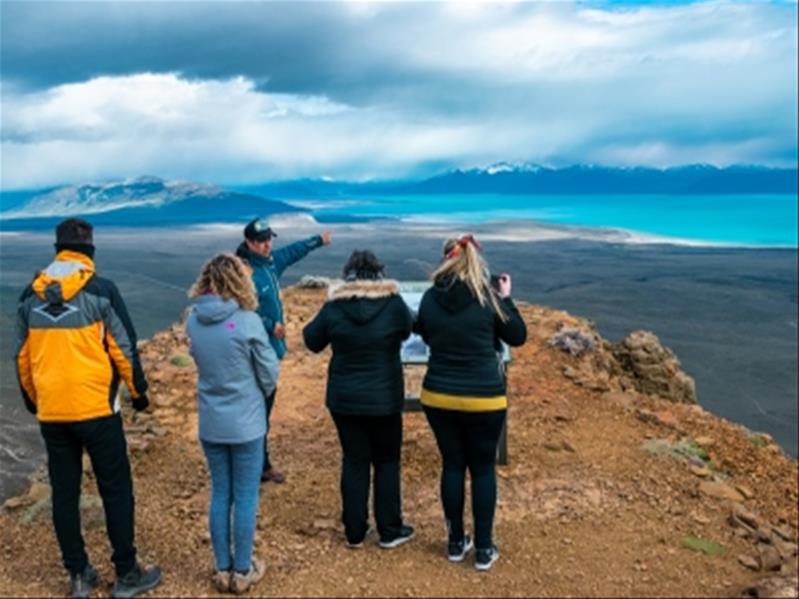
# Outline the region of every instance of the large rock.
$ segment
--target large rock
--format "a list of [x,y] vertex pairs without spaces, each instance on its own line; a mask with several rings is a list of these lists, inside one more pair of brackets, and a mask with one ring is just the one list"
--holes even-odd
[[588,331],[574,327],[563,327],[549,339],[549,344],[554,347],[574,356],[578,356],[586,352],[594,351],[598,343],[596,334],[592,331]]
[[768,598],[794,598],[799,596],[799,586],[796,576],[771,576],[759,580],[756,584],[749,588],[746,592],[749,596],[763,599]]
[[699,491],[706,495],[736,502],[740,502],[744,500],[744,498],[738,491],[721,481],[702,481],[699,486]]
[[634,331],[619,343],[612,345],[612,351],[619,364],[628,375],[639,392],[656,395],[678,403],[697,403],[694,380],[681,369],[681,364],[673,352],[662,344],[654,333],[646,331]]
[[327,277],[308,275],[303,275],[301,279],[294,286],[301,289],[321,289],[330,287],[331,283],[331,279]]

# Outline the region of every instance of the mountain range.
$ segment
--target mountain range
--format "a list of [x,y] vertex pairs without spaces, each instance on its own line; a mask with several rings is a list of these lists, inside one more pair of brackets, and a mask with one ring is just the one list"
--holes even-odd
[[451,170],[423,180],[408,180],[353,182],[324,179],[305,179],[223,187],[213,184],[166,180],[151,176],[108,182],[66,186],[41,190],[0,192],[0,228],[28,229],[51,226],[66,216],[90,216],[95,224],[153,226],[218,222],[241,222],[257,216],[307,211],[275,198],[298,199],[377,195],[499,194],[530,195],[589,195],[634,194],[695,195],[720,194],[797,194],[797,169],[777,169],[755,166],[737,166],[722,168],[706,165],[693,165],[663,169],[644,167],[618,168],[588,165],[578,165],[558,169],[527,163],[499,162],[483,168]]
[[727,194],[796,194],[798,170],[794,168],[779,169],[756,166],[734,166],[723,168],[701,164],[661,169],[646,167],[621,168],[589,165],[576,165],[564,168],[554,168],[528,163],[499,162],[483,168],[451,170],[423,180],[382,181],[361,183],[340,182],[323,179],[305,179],[235,187],[238,191],[282,197],[329,197],[347,195],[380,194],[393,195],[479,194],[558,195],[656,194],[680,195]]
[[144,176],[137,178],[99,184],[74,185],[32,192],[16,192],[0,197],[2,204],[0,219],[6,226],[21,229],[49,226],[68,216],[90,216],[93,224],[120,225],[159,226],[174,224],[197,224],[214,222],[241,221],[267,214],[301,212],[301,210],[281,201],[267,199],[257,195],[228,190],[215,185],[180,181],[167,181],[156,177]]

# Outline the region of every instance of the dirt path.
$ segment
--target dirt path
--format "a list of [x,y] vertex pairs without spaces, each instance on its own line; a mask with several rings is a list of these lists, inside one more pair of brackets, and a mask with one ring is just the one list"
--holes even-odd
[[[439,458],[432,433],[421,413],[405,414],[402,479],[405,516],[418,529],[415,540],[393,551],[380,550],[374,537],[362,550],[347,550],[340,527],[338,485],[340,452],[335,431],[323,404],[327,353],[317,357],[302,349],[300,330],[324,299],[323,291],[286,290],[290,352],[283,366],[270,439],[275,462],[288,473],[287,484],[263,486],[256,550],[267,561],[267,575],[252,595],[287,596],[737,596],[766,574],[743,566],[738,557],[759,555],[754,541],[729,523],[729,515],[736,504],[797,539],[797,464],[772,443],[694,407],[633,395],[610,394],[577,385],[561,374],[566,366],[580,366],[580,360],[551,348],[547,341],[560,322],[581,323],[567,314],[533,306],[523,307],[531,340],[515,354],[510,370],[509,465],[499,468],[499,502],[495,530],[502,557],[490,573],[476,573],[470,561],[451,565],[445,558],[443,517],[438,496]],[[215,594],[210,582],[212,559],[206,520],[209,480],[197,439],[193,367],[170,364],[171,357],[186,353],[185,342],[177,327],[156,336],[143,350],[143,361],[152,385],[153,415],[127,415],[137,502],[137,543],[143,561],[161,565],[165,580],[155,595],[206,596]],[[45,492],[4,510],[0,518],[0,595],[59,596],[68,591],[49,518]],[[675,443],[684,438],[701,440],[723,488],[738,494],[736,500],[718,498],[699,488],[711,478],[699,465],[642,449],[649,442]],[[90,502],[85,509],[86,541],[103,581],[96,597],[109,593],[113,577],[100,509]],[[722,555],[708,555],[682,545],[689,535],[721,544]],[[783,574],[796,575],[795,554],[782,566]],[[84,493],[96,495],[94,480],[87,476]]]

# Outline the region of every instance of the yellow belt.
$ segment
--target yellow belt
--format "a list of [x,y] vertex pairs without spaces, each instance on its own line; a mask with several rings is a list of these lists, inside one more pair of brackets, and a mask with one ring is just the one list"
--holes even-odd
[[494,411],[507,409],[507,398],[505,395],[490,397],[482,397],[453,395],[431,391],[423,388],[421,394],[420,401],[425,406],[443,409],[473,412]]

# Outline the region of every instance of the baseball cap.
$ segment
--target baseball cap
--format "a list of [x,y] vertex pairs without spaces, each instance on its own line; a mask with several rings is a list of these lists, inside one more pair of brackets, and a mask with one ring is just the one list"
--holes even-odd
[[251,241],[262,241],[278,236],[271,228],[267,220],[260,218],[256,218],[249,222],[244,229],[244,238]]

